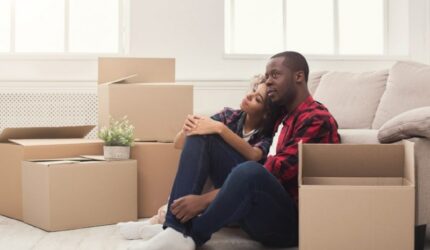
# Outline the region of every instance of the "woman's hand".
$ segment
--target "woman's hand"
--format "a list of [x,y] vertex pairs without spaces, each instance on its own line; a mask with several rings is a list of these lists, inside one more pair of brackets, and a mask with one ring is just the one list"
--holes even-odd
[[216,121],[208,117],[198,116],[194,116],[198,119],[194,120],[196,121],[196,127],[186,134],[189,135],[197,135],[216,134],[220,134],[222,131],[224,124],[218,121]]
[[184,123],[182,130],[184,133],[184,134],[188,135],[192,130],[194,130],[197,126],[198,117],[193,115],[188,115]]
[[181,221],[181,223],[184,223],[188,221],[201,213],[206,209],[208,205],[203,196],[199,195],[189,195],[182,197],[174,201],[173,202],[170,209],[173,214],[177,219]]

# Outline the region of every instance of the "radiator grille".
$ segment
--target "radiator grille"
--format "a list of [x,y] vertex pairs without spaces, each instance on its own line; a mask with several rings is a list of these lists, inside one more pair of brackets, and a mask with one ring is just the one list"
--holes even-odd
[[[85,90],[38,90],[28,91],[27,90],[0,90],[0,130],[9,127],[30,127],[53,126],[90,125],[97,125],[97,92],[95,89]],[[96,138],[96,127],[87,137],[88,138]]]

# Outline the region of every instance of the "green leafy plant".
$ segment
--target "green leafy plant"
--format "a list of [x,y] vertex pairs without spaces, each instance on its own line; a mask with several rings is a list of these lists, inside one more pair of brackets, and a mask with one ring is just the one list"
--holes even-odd
[[111,117],[109,127],[105,127],[101,128],[98,132],[98,137],[104,141],[106,146],[131,146],[134,140],[134,126],[129,123],[127,117],[123,117],[123,118],[119,120],[115,120]]

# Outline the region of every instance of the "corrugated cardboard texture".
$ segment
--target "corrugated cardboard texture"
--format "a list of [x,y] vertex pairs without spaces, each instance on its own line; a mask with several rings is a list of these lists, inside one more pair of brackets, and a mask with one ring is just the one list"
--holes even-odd
[[187,115],[193,113],[193,86],[181,84],[148,84],[135,83],[131,84],[121,84],[99,85],[99,127],[108,126],[109,122],[109,115],[115,119],[120,119],[125,116],[135,127],[135,138],[139,141],[149,141],[172,142],[176,134],[180,130]]
[[181,151],[173,148],[173,143],[162,143],[138,142],[132,147],[131,156],[132,158],[138,160],[138,214],[139,218],[144,218],[151,217],[156,214],[158,210],[162,205],[166,204],[170,193],[177,170]]
[[136,74],[137,76],[127,80],[129,82],[141,82],[145,83],[158,82],[175,82],[175,59],[171,58],[99,58],[98,63],[98,83],[105,83],[131,75]]
[[413,143],[405,142],[400,145],[387,145],[299,144],[299,242],[301,250],[315,249],[328,250],[361,249],[371,250],[390,249],[413,249],[414,237],[415,186],[413,156]]
[[103,145],[100,141],[88,140],[84,141],[77,139],[79,143],[62,144],[63,140],[59,140],[59,144],[55,144],[55,139],[49,139],[49,145],[45,145],[46,143],[27,145],[19,145],[12,143],[0,143],[0,214],[6,216],[16,219],[22,220],[22,193],[21,170],[21,161],[28,159],[35,159],[58,158],[71,157],[88,154],[98,155],[103,154]]
[[23,217],[25,222],[48,231],[56,231],[111,224],[137,219],[137,169],[135,159],[125,161],[87,161],[79,163],[59,164],[44,164],[32,162],[23,162]]

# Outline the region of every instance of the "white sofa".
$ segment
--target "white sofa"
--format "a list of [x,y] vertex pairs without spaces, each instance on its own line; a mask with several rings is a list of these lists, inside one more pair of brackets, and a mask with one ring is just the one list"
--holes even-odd
[[[394,142],[405,139],[415,142],[416,192],[416,225],[425,232],[425,225],[430,222],[430,66],[411,62],[397,62],[388,70],[358,73],[325,71],[311,73],[308,82],[309,89],[314,98],[326,105],[338,122],[342,143],[349,143],[368,144]],[[266,249],[256,242],[250,241],[246,235],[237,230],[224,229],[215,235],[202,249]]]

